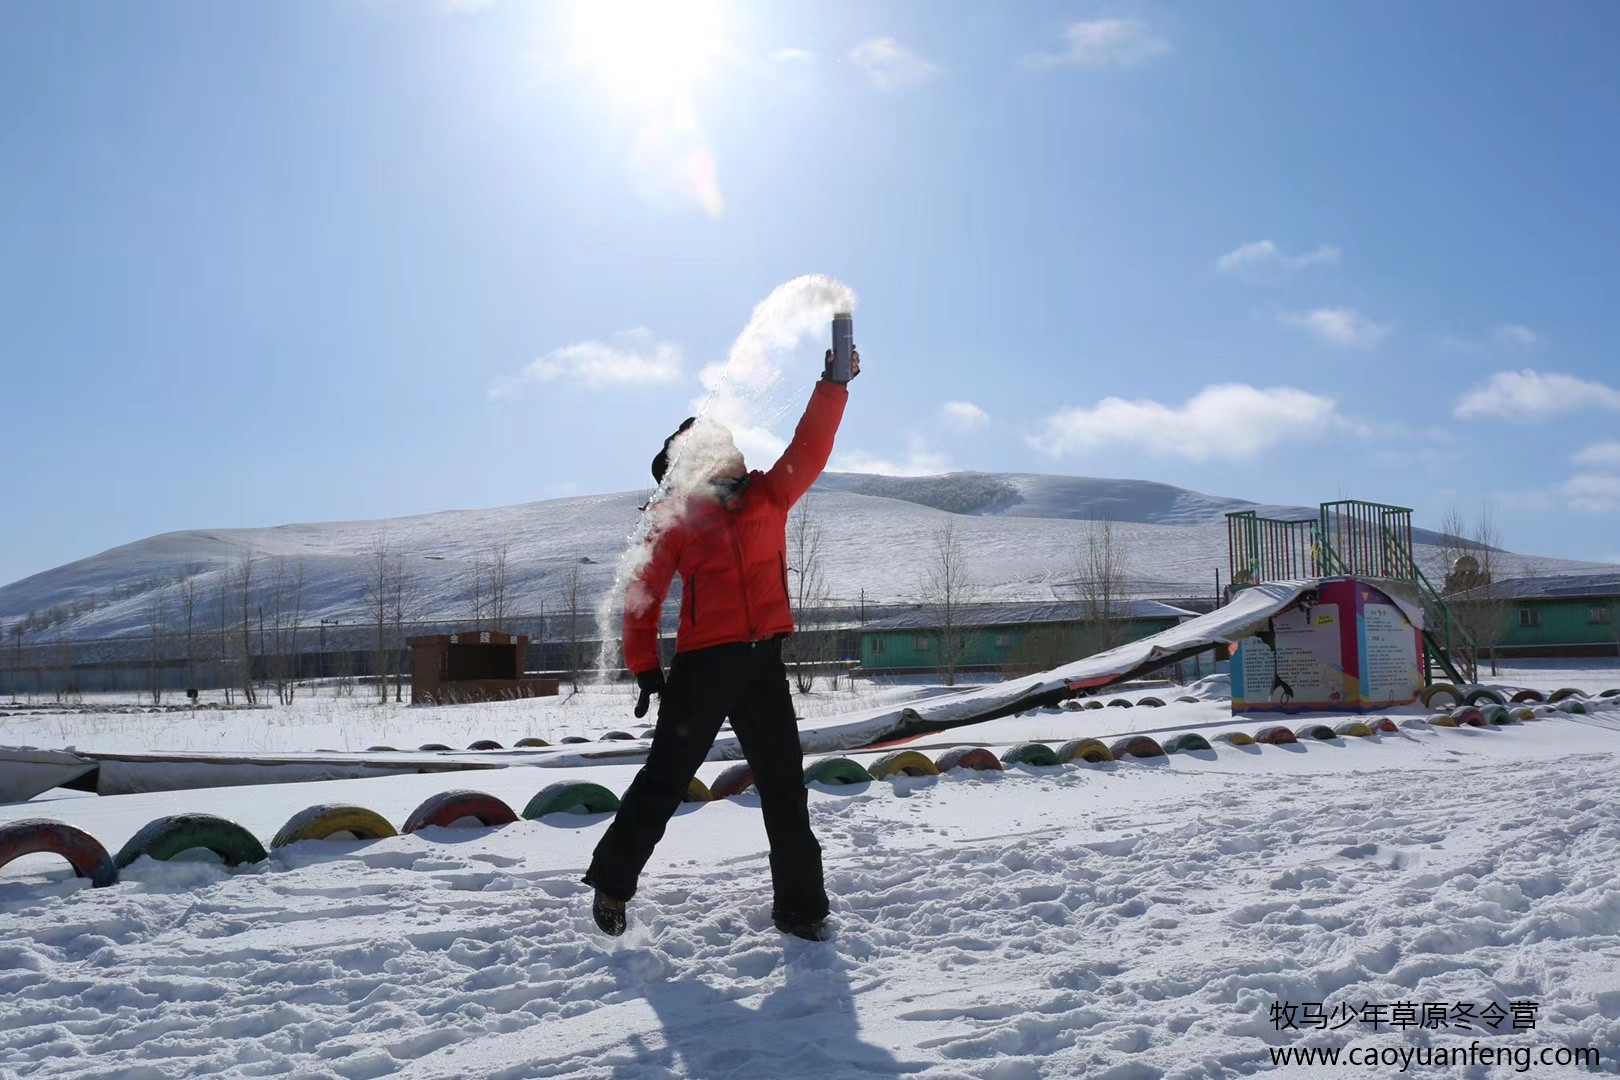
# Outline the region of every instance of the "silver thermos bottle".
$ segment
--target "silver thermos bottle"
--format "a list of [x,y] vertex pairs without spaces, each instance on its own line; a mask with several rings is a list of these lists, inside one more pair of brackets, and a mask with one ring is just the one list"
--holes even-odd
[[840,383],[848,383],[852,377],[853,325],[851,313],[834,313],[832,324],[833,362],[830,376],[831,380]]

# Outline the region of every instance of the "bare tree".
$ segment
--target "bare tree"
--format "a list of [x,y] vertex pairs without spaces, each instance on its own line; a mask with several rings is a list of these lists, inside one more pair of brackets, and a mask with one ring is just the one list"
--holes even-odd
[[196,653],[194,632],[196,628],[197,607],[201,590],[200,574],[203,568],[195,563],[186,567],[178,584],[180,611],[183,632],[186,667],[186,688],[196,689]]
[[809,693],[813,688],[816,665],[830,659],[828,634],[818,632],[829,596],[824,570],[825,538],[815,495],[806,494],[790,513],[787,526],[787,561],[784,584],[788,592],[798,631],[787,639],[783,646],[784,657],[793,666],[795,686],[801,693]]
[[367,575],[363,598],[367,620],[374,629],[373,671],[377,682],[380,703],[386,703],[390,621],[392,606],[392,585],[397,573],[395,569],[398,557],[385,533],[378,532],[375,537],[368,553]]
[[482,553],[474,554],[465,576],[468,600],[469,617],[473,629],[481,629],[488,609],[488,568]]
[[278,701],[283,705],[291,704],[295,696],[299,656],[299,637],[302,621],[302,598],[305,571],[301,562],[290,563],[286,558],[278,558],[273,565],[262,603],[270,609],[270,641],[266,661],[268,674],[274,683]]
[[1105,651],[1121,643],[1122,631],[1120,621],[1128,609],[1125,596],[1128,567],[1126,556],[1112,518],[1088,520],[1080,543],[1072,554],[1070,569],[1081,608],[1084,626],[1080,643],[1085,656]]
[[10,634],[14,641],[13,660],[13,678],[11,690],[11,699],[13,704],[17,703],[18,689],[22,681],[22,647],[24,638],[27,631],[24,620],[18,619],[10,626]]
[[506,631],[505,621],[509,613],[510,549],[509,544],[503,540],[491,549],[483,567],[485,582],[483,593],[492,629]]
[[1493,676],[1497,673],[1496,648],[1506,631],[1510,604],[1498,589],[1500,538],[1492,505],[1484,503],[1477,517],[1470,522],[1455,505],[1448,508],[1442,518],[1440,551],[1445,565],[1444,583],[1441,590],[1458,625],[1472,642],[1452,650],[1463,674],[1470,681],[1476,679],[1480,654],[1488,656]]
[[162,687],[160,670],[162,639],[167,628],[169,604],[166,587],[160,587],[149,592],[142,606],[143,621],[148,637],[148,666],[149,676],[148,689],[154,706],[161,703]]
[[921,576],[920,587],[921,601],[933,615],[934,631],[930,639],[937,644],[946,685],[954,685],[957,670],[966,651],[964,627],[965,610],[977,593],[977,588],[968,570],[966,554],[953,517],[945,520],[934,532],[931,550]]
[[229,573],[220,573],[216,583],[216,618],[219,685],[223,688],[226,705],[232,703],[232,681],[229,669],[230,661],[230,632],[231,582]]
[[415,617],[420,603],[420,586],[402,554],[395,552],[390,558],[386,569],[387,580],[388,609],[393,629],[392,654],[393,660],[394,701],[399,704],[402,700],[402,666],[399,661],[406,648],[406,623]]
[[565,580],[565,592],[568,609],[566,634],[567,638],[569,677],[573,689],[578,692],[582,665],[581,605],[583,601],[583,587],[581,565],[577,560],[570,564]]
[[254,607],[254,580],[256,564],[255,554],[250,550],[243,553],[232,568],[231,581],[240,617],[240,628],[239,675],[245,703],[254,704],[258,701],[253,680],[252,622]]

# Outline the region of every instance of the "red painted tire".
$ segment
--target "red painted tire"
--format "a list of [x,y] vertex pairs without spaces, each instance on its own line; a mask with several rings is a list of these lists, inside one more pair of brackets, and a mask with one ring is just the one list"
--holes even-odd
[[1137,735],[1119,739],[1109,749],[1117,761],[1126,757],[1153,758],[1166,756],[1163,747],[1151,737]]
[[1294,744],[1300,741],[1291,729],[1280,725],[1263,728],[1256,731],[1253,737],[1256,743],[1275,745]]
[[747,762],[740,762],[725,769],[708,788],[715,799],[722,799],[742,794],[754,786],[754,778],[751,768]]
[[1540,703],[1546,700],[1545,695],[1538,691],[1533,689],[1522,689],[1511,696],[1511,703],[1525,703],[1529,702]]
[[105,847],[88,833],[69,825],[46,819],[20,819],[0,827],[0,866],[24,855],[39,853],[52,853],[66,858],[77,876],[89,879],[93,888],[110,886],[118,881],[118,871]]
[[451,790],[431,796],[415,809],[401,826],[400,833],[410,834],[430,826],[449,827],[458,820],[469,817],[477,818],[483,827],[494,827],[518,821],[518,815],[502,800],[486,793],[469,790]]
[[959,768],[980,771],[1004,771],[1004,767],[999,759],[988,750],[980,747],[957,747],[942,753],[935,761],[936,767],[941,774]]
[[497,741],[489,739],[480,739],[469,745],[468,749],[475,751],[483,751],[504,750],[503,745]]
[[1484,727],[1488,726],[1482,711],[1474,706],[1466,706],[1460,709],[1453,710],[1450,716],[1455,722],[1457,726]]
[[1400,729],[1394,720],[1388,717],[1380,717],[1368,722],[1368,726],[1376,733],[1387,734],[1398,733]]

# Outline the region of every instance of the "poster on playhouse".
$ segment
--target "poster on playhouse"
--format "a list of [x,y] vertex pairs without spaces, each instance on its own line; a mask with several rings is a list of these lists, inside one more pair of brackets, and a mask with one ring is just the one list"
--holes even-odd
[[1232,662],[1233,711],[1364,711],[1412,703],[1422,688],[1421,651],[1421,607],[1362,581],[1339,579],[1323,582],[1314,598],[1272,618],[1266,631],[1241,641]]

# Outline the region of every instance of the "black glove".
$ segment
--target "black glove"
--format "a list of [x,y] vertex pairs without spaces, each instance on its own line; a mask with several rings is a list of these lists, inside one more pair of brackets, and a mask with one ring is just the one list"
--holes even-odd
[[[837,381],[832,379],[832,370],[834,362],[834,352],[829,348],[825,354],[823,380],[828,381]],[[851,381],[860,374],[860,361],[858,349],[852,350]]]
[[655,694],[661,694],[665,687],[665,679],[661,668],[655,668],[637,675],[637,681],[640,688],[640,696],[634,710],[634,716],[638,719],[643,718],[648,712],[651,696]]

